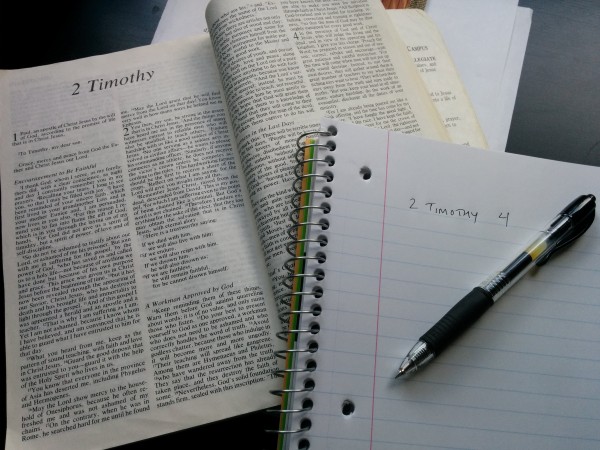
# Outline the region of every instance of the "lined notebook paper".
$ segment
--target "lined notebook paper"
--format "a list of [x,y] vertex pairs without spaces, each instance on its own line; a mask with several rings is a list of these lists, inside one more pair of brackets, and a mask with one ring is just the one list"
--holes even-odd
[[313,212],[311,222],[328,221],[329,228],[311,227],[310,238],[325,237],[328,245],[309,244],[308,255],[324,252],[327,261],[309,260],[305,272],[323,271],[323,280],[308,278],[302,291],[322,290],[323,296],[303,295],[303,311],[318,303],[321,315],[300,314],[298,329],[313,329],[313,333],[300,333],[297,344],[299,349],[318,344],[317,352],[294,352],[294,368],[317,367],[295,375],[290,388],[307,390],[290,396],[286,409],[308,407],[305,412],[289,413],[286,430],[311,429],[286,435],[286,448],[335,449],[595,449],[600,448],[600,218],[578,241],[538,270],[534,269],[503,296],[479,321],[424,370],[405,380],[394,380],[400,362],[417,339],[468,291],[506,264],[569,202],[582,193],[600,196],[600,168],[479,150],[328,120],[322,126],[336,125],[338,135],[321,139],[335,142],[335,165],[325,168],[317,163],[317,171],[328,170],[334,177],[330,182],[318,180],[316,190],[328,185],[332,196],[313,195],[313,205],[328,204],[330,213]]

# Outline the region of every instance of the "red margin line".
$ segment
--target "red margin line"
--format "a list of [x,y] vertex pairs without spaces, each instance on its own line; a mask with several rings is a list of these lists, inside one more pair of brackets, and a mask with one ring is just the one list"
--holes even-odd
[[386,161],[385,168],[385,175],[384,192],[381,237],[380,256],[379,275],[378,298],[377,303],[375,343],[373,377],[371,422],[370,441],[370,449],[372,450],[373,444],[374,420],[375,398],[376,373],[377,365],[379,326],[380,312],[381,292],[382,280],[383,258],[385,223],[387,199],[388,175],[389,161],[390,139],[390,130],[387,134]]

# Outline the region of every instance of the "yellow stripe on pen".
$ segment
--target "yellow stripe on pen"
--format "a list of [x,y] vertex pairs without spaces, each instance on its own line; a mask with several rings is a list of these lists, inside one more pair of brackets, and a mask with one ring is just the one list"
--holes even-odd
[[534,261],[548,248],[548,245],[546,239],[543,240],[534,242],[526,250],[526,251],[531,257]]

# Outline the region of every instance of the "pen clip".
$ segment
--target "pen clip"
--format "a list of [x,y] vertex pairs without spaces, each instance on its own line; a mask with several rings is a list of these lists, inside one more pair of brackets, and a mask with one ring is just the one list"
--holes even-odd
[[536,261],[536,266],[542,266],[559,250],[567,246],[584,234],[594,221],[595,215],[595,207],[569,232],[565,234],[565,236],[557,242],[553,249],[550,250]]

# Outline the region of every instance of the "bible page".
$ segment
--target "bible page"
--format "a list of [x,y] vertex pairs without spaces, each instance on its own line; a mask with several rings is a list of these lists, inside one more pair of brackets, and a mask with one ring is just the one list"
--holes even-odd
[[278,320],[252,215],[247,203],[210,42],[208,35],[91,58],[0,74],[2,120],[2,226],[5,297],[8,416],[7,448],[54,449],[105,448],[272,406],[275,402],[267,390],[280,386],[271,371],[278,366],[273,355]]
[[284,249],[289,238],[286,233],[293,175],[295,141],[301,133],[317,129],[321,116],[335,117],[377,127],[394,129],[442,140],[448,140],[447,132],[412,61],[379,0],[360,1],[336,0],[324,2],[288,0],[264,1],[229,0],[209,2],[206,16],[231,120],[271,278],[276,296],[287,292],[281,283],[284,272],[282,265],[289,256]]

